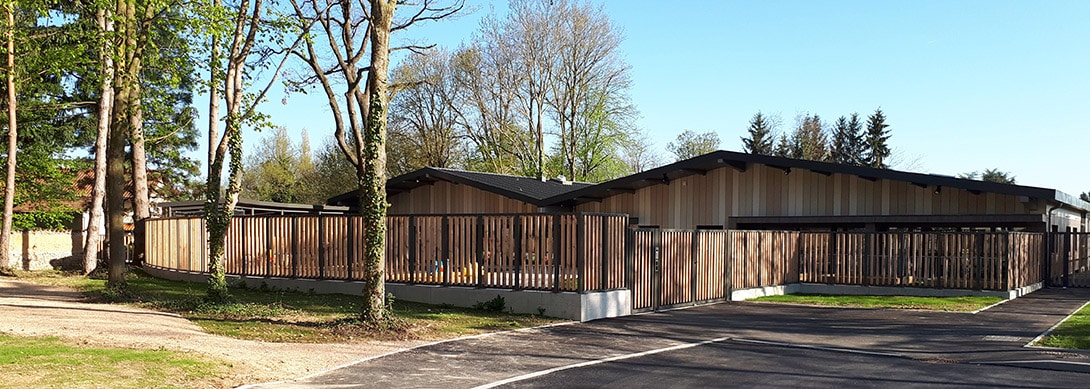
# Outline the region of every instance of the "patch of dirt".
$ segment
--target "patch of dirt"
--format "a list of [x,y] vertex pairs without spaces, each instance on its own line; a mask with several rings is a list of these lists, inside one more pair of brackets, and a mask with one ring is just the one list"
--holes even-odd
[[23,336],[55,336],[72,339],[78,343],[92,346],[146,349],[164,349],[205,355],[232,363],[232,376],[221,378],[221,385],[228,386],[299,378],[361,359],[424,343],[424,341],[375,341],[347,344],[341,343],[325,344],[275,343],[236,339],[204,333],[199,326],[177,315],[121,305],[88,303],[82,294],[70,288],[35,284],[0,278],[0,332]]

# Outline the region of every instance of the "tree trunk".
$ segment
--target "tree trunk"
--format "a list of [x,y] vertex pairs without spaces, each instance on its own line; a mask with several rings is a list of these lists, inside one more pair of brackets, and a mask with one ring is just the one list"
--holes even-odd
[[396,0],[371,0],[371,68],[368,75],[368,83],[370,95],[364,146],[365,160],[360,162],[363,167],[361,182],[361,211],[364,217],[365,272],[364,277],[366,283],[365,300],[361,314],[361,320],[373,322],[382,320],[386,317],[385,292],[385,235],[386,199],[385,180],[386,156],[385,149],[388,97],[389,37]]
[[107,10],[99,10],[97,15],[99,26],[102,32],[100,36],[103,42],[102,57],[103,80],[101,86],[101,94],[98,109],[98,126],[95,147],[94,181],[89,212],[90,216],[86,233],[84,248],[83,270],[84,274],[88,274],[96,268],[98,260],[98,250],[102,240],[100,226],[104,224],[104,201],[106,186],[106,148],[113,108],[113,75],[114,71],[109,38],[104,35],[113,30],[112,14]]
[[12,267],[11,254],[11,238],[16,167],[17,145],[17,104],[15,86],[14,51],[14,1],[12,0],[7,3],[6,12],[8,26],[7,37],[7,71],[6,84],[8,92],[7,112],[8,116],[8,152],[2,228],[0,235],[0,267],[8,268]]
[[[133,84],[132,106],[132,113],[130,120],[132,180],[133,184],[134,239],[133,256],[132,261],[134,266],[140,266],[143,262],[143,221],[150,217],[150,199],[148,186],[147,161],[143,131],[143,115],[141,96],[142,90],[140,84]],[[139,58],[135,58],[136,68],[139,72]]]
[[116,13],[119,32],[122,39],[116,46],[116,58],[122,62],[116,64],[115,100],[110,132],[107,143],[106,156],[107,223],[109,244],[109,271],[107,284],[108,288],[121,288],[125,286],[124,278],[127,255],[125,243],[124,218],[125,212],[124,195],[126,187],[125,170],[126,155],[125,151],[126,141],[131,131],[131,117],[134,113],[133,101],[134,95],[134,86],[138,81],[137,75],[134,71],[135,31],[135,7],[134,0],[118,0]]

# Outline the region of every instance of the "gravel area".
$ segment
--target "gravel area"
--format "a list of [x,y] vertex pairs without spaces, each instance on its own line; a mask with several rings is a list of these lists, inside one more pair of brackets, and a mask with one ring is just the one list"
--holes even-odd
[[228,386],[299,378],[367,357],[373,356],[420,344],[425,341],[376,341],[347,344],[321,344],[275,343],[241,340],[204,333],[199,326],[177,315],[121,305],[87,303],[80,292],[67,288],[0,279],[0,332],[23,336],[55,336],[69,338],[80,344],[99,346],[147,349],[163,349],[202,354],[228,362],[233,366],[231,376],[221,378],[222,386]]

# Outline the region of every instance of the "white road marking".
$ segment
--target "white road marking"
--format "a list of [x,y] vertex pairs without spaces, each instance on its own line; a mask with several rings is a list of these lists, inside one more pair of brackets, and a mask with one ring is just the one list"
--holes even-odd
[[1063,323],[1068,320],[1088,305],[1090,301],[1088,301],[1072,312],[1063,319],[1052,326],[1044,332],[1039,335],[1023,346],[1024,347],[1037,347],[1046,348],[1041,346],[1034,346],[1034,344],[1050,334],[1053,331],[1057,328]]
[[629,354],[621,355],[600,359],[562,366],[518,376],[475,387],[474,389],[487,389],[538,377],[565,370],[578,368],[616,361],[634,358],[671,351],[685,349],[713,343],[721,342],[732,339],[728,337],[724,337],[693,343],[686,343],[664,348]]

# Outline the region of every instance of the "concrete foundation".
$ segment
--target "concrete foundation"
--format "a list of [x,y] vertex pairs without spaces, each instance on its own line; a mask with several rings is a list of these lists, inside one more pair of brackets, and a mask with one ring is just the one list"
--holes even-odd
[[[386,291],[393,294],[396,300],[409,301],[431,304],[447,304],[459,307],[471,307],[480,302],[485,302],[500,297],[504,299],[506,310],[516,313],[531,314],[541,314],[552,317],[581,321],[585,321],[630,315],[632,304],[630,290],[617,290],[581,293],[463,287],[456,286],[418,285],[386,283]],[[358,281],[295,279],[271,277],[244,277],[228,275],[228,282],[241,282],[250,288],[270,288],[322,294],[338,294],[362,295],[365,283]],[[145,266],[144,271],[153,276],[166,279],[193,282],[206,282],[208,275],[204,273],[192,272]]]

